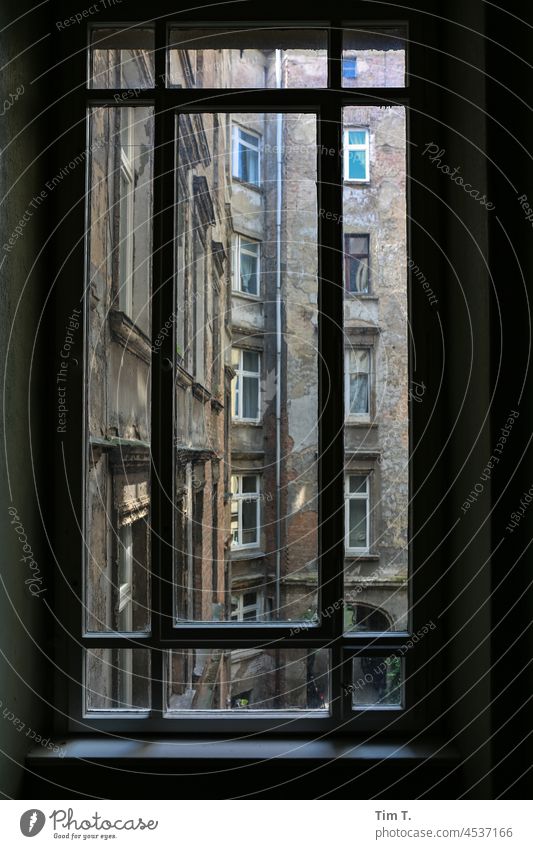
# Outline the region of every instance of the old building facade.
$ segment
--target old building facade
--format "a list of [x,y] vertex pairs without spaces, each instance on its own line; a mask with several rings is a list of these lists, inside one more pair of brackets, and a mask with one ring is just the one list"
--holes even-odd
[[[317,118],[310,114],[190,112],[176,117],[175,201],[174,208],[176,262],[174,272],[175,309],[161,328],[151,321],[150,193],[153,150],[150,107],[122,106],[95,109],[92,118],[90,271],[88,293],[88,464],[87,521],[88,631],[140,631],[149,630],[150,574],[150,364],[158,360],[161,337],[172,332],[175,346],[174,439],[174,566],[172,594],[175,623],[226,621],[315,621],[318,615],[318,363],[318,218],[328,214],[317,202]],[[346,527],[344,620],[347,629],[405,630],[407,626],[408,438],[408,377],[406,257],[406,140],[404,107],[372,107],[347,108],[343,133],[344,201],[345,279],[321,284],[342,286],[345,294],[345,374],[331,375],[330,391],[345,390]],[[328,700],[325,651],[219,650],[173,650],[168,665],[168,711],[199,709],[325,708]],[[323,68],[316,51],[244,50],[179,49],[171,52],[171,85],[190,86],[289,86],[293,75],[304,75],[306,86],[323,86]],[[95,710],[136,699],[130,688],[132,654],[141,676],[148,675],[141,652],[101,650],[93,665]],[[400,75],[392,50],[385,66],[377,64],[370,48],[357,57],[357,73]]]

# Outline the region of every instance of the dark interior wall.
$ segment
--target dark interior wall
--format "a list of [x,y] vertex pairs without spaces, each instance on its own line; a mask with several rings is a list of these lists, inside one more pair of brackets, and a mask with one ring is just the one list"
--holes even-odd
[[[442,204],[443,284],[445,288],[444,339],[445,359],[444,380],[448,445],[444,455],[447,469],[446,498],[448,528],[454,528],[446,548],[443,625],[448,645],[443,690],[448,737],[461,751],[466,795],[473,798],[490,798],[491,668],[490,635],[491,475],[482,478],[491,456],[491,424],[490,325],[491,285],[488,252],[488,218],[495,213],[449,178],[456,167],[471,191],[490,199],[487,184],[486,130],[485,22],[484,3],[444,3],[440,26],[443,55],[440,97],[442,124],[436,127],[433,141],[440,151],[428,166],[438,173],[438,189]],[[466,501],[473,491],[473,503]]]
[[511,0],[503,9],[489,3],[487,11],[488,30],[492,40],[487,56],[487,70],[494,81],[488,93],[487,109],[489,116],[489,188],[497,197],[497,216],[490,220],[490,259],[497,299],[491,330],[493,343],[492,370],[495,389],[495,438],[504,423],[508,411],[512,406],[520,413],[496,470],[493,488],[493,545],[495,552],[492,561],[492,650],[493,746],[492,763],[495,796],[502,794],[509,798],[530,798],[533,762],[533,586],[531,564],[533,469],[532,433],[533,391],[530,361],[532,336],[531,313],[533,266],[533,178],[531,93],[533,89],[532,46],[533,7],[518,0]]
[[[531,620],[533,612],[528,563],[532,508],[512,534],[504,530],[533,481],[533,459],[527,443],[531,436],[531,379],[524,380],[530,343],[530,307],[525,293],[530,286],[533,240],[517,196],[526,193],[533,208],[530,147],[531,113],[514,95],[527,99],[532,89],[531,71],[518,57],[530,55],[529,32],[510,12],[525,17],[524,3],[514,0],[501,12],[480,1],[441,3],[420,0],[420,21],[434,27],[430,37],[444,52],[430,68],[451,91],[433,89],[435,100],[428,113],[442,109],[443,125],[427,120],[422,143],[435,142],[445,151],[441,162],[460,168],[468,182],[495,204],[497,210],[487,213],[426,158],[419,173],[442,198],[443,207],[434,227],[442,233],[441,248],[429,259],[441,299],[446,348],[445,386],[440,409],[445,423],[458,417],[434,478],[434,490],[448,486],[443,532],[457,524],[436,558],[427,563],[425,585],[435,584],[442,609],[450,605],[440,628],[451,649],[437,658],[431,675],[435,684],[444,679],[439,693],[444,722],[431,730],[440,731],[459,746],[465,779],[456,792],[487,799],[519,780],[509,795],[519,797],[533,753],[525,740],[531,729],[530,695],[533,691]],[[45,620],[53,558],[44,538],[34,478],[44,483],[47,477],[45,434],[54,430],[53,407],[42,387],[53,388],[54,351],[44,338],[36,354],[33,350],[42,305],[51,283],[42,262],[31,268],[42,245],[55,196],[47,198],[24,225],[23,233],[4,259],[3,246],[55,169],[42,158],[50,120],[32,123],[48,99],[47,79],[29,84],[52,60],[48,39],[23,52],[55,26],[36,9],[1,34],[4,97],[24,83],[25,91],[0,120],[0,172],[3,197],[9,191],[1,219],[0,359],[7,371],[4,420],[12,499],[48,591],[34,598],[23,581],[29,574],[9,513],[9,492],[2,513],[2,583],[0,587],[0,708],[1,792],[12,797],[19,795],[24,753],[32,743],[26,732],[43,733],[53,725],[45,704],[46,656],[54,653],[46,638],[53,630]],[[462,506],[480,479],[507,418],[520,402],[520,413],[500,461],[477,500],[463,513]],[[32,5],[4,1],[0,11],[0,27],[7,26]],[[337,4],[338,17],[369,16],[368,4]],[[293,786],[301,796],[314,791],[302,779]],[[240,4],[238,16],[257,15],[251,4]],[[272,3],[268,17],[286,16],[288,11]],[[428,356],[436,356],[432,337],[425,342]],[[389,14],[402,17],[402,8],[388,5]],[[483,62],[496,81],[487,86]],[[298,20],[300,3],[293,3],[290,16]],[[31,435],[28,414],[28,390],[31,385]],[[112,797],[112,780],[100,791]],[[431,17],[438,12],[460,25]],[[489,43],[478,35],[488,25]],[[446,425],[440,429],[444,444],[449,432]],[[10,713],[25,727],[18,732]],[[400,785],[407,799],[411,794],[406,784]],[[509,240],[498,221],[503,220]]]
[[[35,482],[43,477],[43,435],[46,425],[43,403],[43,351],[33,346],[48,284],[42,260],[36,259],[42,247],[46,209],[30,205],[48,179],[42,153],[45,136],[38,116],[46,99],[41,82],[31,83],[49,60],[45,40],[27,49],[49,31],[44,14],[37,9],[14,23],[32,4],[6,0],[0,6],[0,58],[2,86],[0,129],[0,181],[2,205],[0,220],[0,359],[4,392],[1,441],[2,471],[0,618],[0,793],[15,798],[20,792],[25,754],[36,734],[44,735],[51,725],[46,703],[47,658],[51,653],[45,626],[46,604],[51,595],[49,557],[44,541],[40,513],[43,492],[37,492]],[[53,369],[53,351],[48,348],[48,369]]]

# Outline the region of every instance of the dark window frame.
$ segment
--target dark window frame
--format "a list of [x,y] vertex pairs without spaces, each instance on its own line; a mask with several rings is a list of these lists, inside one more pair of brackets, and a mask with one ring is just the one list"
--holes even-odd
[[[329,89],[317,91],[291,89],[248,92],[202,90],[202,100],[209,100],[209,111],[305,111],[317,113],[319,125],[318,150],[342,146],[342,124],[339,120],[343,106],[352,104],[409,105],[410,89],[340,90],[341,23],[325,22],[329,35]],[[287,624],[246,627],[216,624],[185,626],[170,632],[154,621],[152,636],[85,636],[81,642],[94,647],[129,645],[151,648],[219,645],[258,645],[272,638],[287,640],[296,648],[328,645],[331,655],[331,683],[340,693],[343,658],[357,647],[375,645],[377,635],[361,634],[339,637],[342,632],[342,607],[317,625],[294,636]],[[164,89],[161,79],[165,71],[164,47],[167,23],[160,19],[156,25],[156,88],[141,92],[134,105],[156,104],[156,129],[154,181],[154,322],[172,308],[172,294],[157,285],[173,262],[172,222],[156,213],[174,203],[168,186],[161,180],[172,157],[173,119],[178,112],[206,111],[197,105],[198,92],[191,90]],[[321,549],[330,565],[344,560],[344,446],[337,436],[344,416],[343,392],[322,400],[321,413],[324,424],[321,436]],[[343,239],[337,220],[342,214],[342,159],[318,153],[320,204],[334,212],[330,220],[317,219],[321,252],[319,275],[321,279],[343,279]],[[330,718],[288,722],[288,731],[332,730],[340,726],[354,730],[382,726],[382,716],[349,716],[346,724],[345,708],[334,704]],[[73,720],[71,727],[77,730],[149,730],[146,720],[114,718]],[[233,722],[215,716],[207,722],[203,720],[150,721],[150,729],[159,731],[199,729],[205,731],[235,728]],[[344,287],[321,287],[320,312],[342,325]],[[171,414],[153,428],[153,456],[155,467],[164,470],[163,460],[171,433]],[[75,92],[82,126],[87,103],[114,104],[121,91],[89,89]],[[170,574],[168,556],[161,544],[151,553],[162,569],[154,571],[152,596],[155,602]],[[324,319],[320,331],[323,349],[329,351],[326,360],[344,362],[342,332],[325,334]],[[323,611],[335,606],[342,597],[342,573],[323,585],[320,604]],[[172,374],[161,369],[161,363],[169,352],[162,349],[153,369],[155,397],[167,394]],[[152,519],[156,527],[170,527],[168,509],[154,491]],[[81,716],[80,689],[78,685],[80,650],[73,664],[73,712]],[[275,714],[270,721],[255,720],[239,722],[239,729],[259,731],[276,726],[281,714]],[[409,636],[408,632],[379,636],[380,651],[391,649]],[[162,679],[161,652],[153,651],[152,679]],[[152,688],[152,708],[156,716],[162,713],[162,693]],[[69,626],[73,638],[79,643],[79,619],[74,615]],[[413,720],[403,715],[391,730],[413,726]],[[323,361],[318,383],[327,386],[327,366]],[[158,609],[164,620],[170,611],[162,603]],[[75,438],[71,444],[78,450]]]

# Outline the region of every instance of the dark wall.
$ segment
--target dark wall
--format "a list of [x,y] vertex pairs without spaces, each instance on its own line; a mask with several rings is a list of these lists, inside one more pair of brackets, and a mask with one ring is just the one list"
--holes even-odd
[[[42,191],[49,176],[46,164],[46,123],[38,116],[47,101],[46,80],[32,82],[51,63],[46,39],[26,49],[51,31],[43,11],[37,10],[15,22],[31,5],[7,0],[0,7],[0,64],[2,68],[2,99],[0,125],[0,181],[2,205],[0,220],[0,359],[4,387],[1,443],[2,471],[0,618],[0,793],[16,797],[20,792],[25,754],[36,734],[44,735],[52,724],[46,700],[52,696],[46,686],[48,659],[52,651],[46,607],[52,596],[50,560],[40,514],[46,505],[41,484],[46,475],[45,458],[45,432],[48,428],[42,391],[44,375],[54,369],[55,352],[38,338],[38,329],[49,285],[44,256],[39,257],[47,232],[45,225],[50,206],[32,206],[33,199]],[[18,226],[20,233],[12,236]]]
[[[417,179],[443,201],[433,215],[418,221],[439,238],[432,250],[427,239],[426,262],[440,299],[445,358],[433,333],[422,334],[419,356],[429,375],[439,375],[443,358],[442,387],[429,385],[429,396],[437,401],[437,423],[432,424],[423,456],[429,467],[438,460],[414,520],[424,518],[429,505],[439,511],[421,536],[427,551],[451,531],[416,579],[418,589],[432,591],[437,610],[443,613],[439,631],[443,645],[424,672],[424,682],[437,688],[433,731],[458,746],[462,768],[457,770],[456,794],[488,799],[502,793],[517,798],[525,795],[532,756],[530,695],[533,691],[532,598],[528,548],[533,510],[525,510],[516,528],[506,529],[533,483],[531,447],[531,379],[528,370],[533,238],[518,198],[525,193],[532,207],[531,112],[525,105],[532,89],[532,72],[520,57],[531,60],[530,30],[511,15],[530,15],[524,2],[510,0],[504,12],[480,1],[438,3],[421,1],[416,33],[427,49],[417,85],[425,90],[423,113],[412,120],[422,144],[433,141],[446,151],[442,161],[457,167],[495,206],[489,213],[419,154],[411,154]],[[0,589],[0,701],[26,727],[19,733],[11,720],[0,715],[1,792],[19,796],[28,727],[39,734],[52,727],[45,703],[46,657],[53,654],[46,615],[53,558],[43,535],[39,499],[47,493],[46,438],[53,431],[46,392],[53,384],[55,351],[37,331],[42,306],[52,283],[43,259],[32,266],[47,234],[54,197],[49,196],[28,222],[2,265],[0,335],[7,376],[4,425],[13,503],[41,570],[48,593],[33,597],[27,589],[21,547],[8,515],[9,492],[2,513],[2,582]],[[55,169],[41,155],[50,131],[50,117],[31,123],[50,98],[49,78],[29,84],[55,57],[47,38],[27,52],[20,52],[50,31],[61,12],[56,8],[48,21],[38,9],[10,27],[1,44],[4,87],[6,96],[23,83],[26,90],[0,121],[2,196],[10,191],[0,223],[2,246]],[[519,413],[500,459],[477,500],[464,512],[462,506],[481,477],[511,410]],[[253,3],[218,8],[218,16],[245,19],[260,13]],[[369,17],[369,4],[339,3],[335,9],[339,18]],[[31,6],[4,1],[0,14],[3,27]],[[295,782],[295,795],[317,796],[317,788],[303,778]],[[274,1],[267,12],[272,20],[290,14]],[[293,20],[308,13],[306,5],[294,2],[289,10]],[[399,784],[406,799],[418,794],[419,784]],[[423,324],[425,303],[419,299],[414,305],[416,319]],[[98,785],[103,796],[113,794],[112,781]],[[390,782],[389,766],[382,766],[383,786]],[[88,774],[79,770],[80,785],[88,787]],[[381,11],[390,16],[396,11],[388,3]],[[364,781],[352,793],[364,796]],[[77,10],[68,2],[65,17]]]

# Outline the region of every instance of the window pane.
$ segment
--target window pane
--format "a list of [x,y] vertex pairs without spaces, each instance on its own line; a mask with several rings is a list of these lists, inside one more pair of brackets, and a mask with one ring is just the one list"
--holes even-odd
[[187,711],[316,711],[327,715],[329,708],[329,654],[327,650],[279,649],[254,648],[237,650],[217,649],[172,650],[168,657],[167,713]]
[[124,28],[95,28],[90,31],[91,35],[89,87],[94,88],[152,88],[154,84],[154,30],[149,28],[133,28],[126,25]]
[[[248,294],[258,294],[257,260],[257,256],[250,255],[242,250],[240,258],[240,274],[241,290]],[[251,243],[243,243],[242,248],[246,247],[252,247]]]
[[253,544],[258,542],[257,535],[257,501],[247,499],[242,502],[242,528],[243,526],[242,541],[243,545]]
[[259,369],[259,354],[255,352],[247,351],[243,350],[242,354],[243,362],[243,370],[250,372],[258,373]]
[[215,28],[205,29],[173,29],[170,36],[169,65],[169,85],[187,88],[317,88],[327,86],[327,32],[322,29],[311,30],[253,29],[239,30],[232,26],[230,32]]
[[368,236],[363,235],[359,236],[349,235],[351,236],[347,236],[348,249],[351,254],[364,255],[368,254]]
[[[345,454],[347,469],[360,463],[371,473],[372,491],[368,542],[363,541],[364,521],[356,529],[363,512],[362,502],[353,501],[346,510],[353,529],[347,535],[348,550],[345,559],[345,609],[348,613],[345,623],[346,630],[369,630],[408,631],[408,523],[409,489],[408,348],[406,209],[406,112],[404,107],[351,106],[344,108],[344,129],[367,127],[372,141],[369,168],[370,182],[358,185],[345,181],[343,191],[343,222],[348,250],[368,252],[371,298],[344,298],[344,328],[351,350],[347,358],[347,410],[355,415],[348,415],[345,424]],[[369,556],[359,552],[355,561],[349,549],[368,545]],[[354,476],[350,475],[349,490],[356,494]],[[358,291],[353,276],[348,289]],[[354,274],[355,262],[351,257],[349,271]],[[369,355],[369,349],[373,352],[367,364],[360,359]],[[372,397],[372,409],[367,408]]]
[[244,419],[257,419],[259,412],[258,406],[259,400],[259,382],[258,378],[252,377],[243,377],[242,381],[243,389],[243,406],[242,415]]
[[242,493],[256,493],[258,490],[258,482],[256,476],[243,476],[242,481]]
[[236,175],[243,181],[255,185],[259,185],[259,152],[255,146],[253,149],[243,144],[239,140],[238,159],[238,170]]
[[406,28],[402,26],[389,27],[347,28],[343,30],[342,83],[344,87],[405,87],[406,63]]
[[349,532],[348,539],[349,548],[354,549],[361,548],[365,548],[367,543],[367,506],[366,499],[349,499]]
[[[183,361],[176,383],[175,524],[175,622],[230,620],[233,599],[254,588],[261,600],[253,618],[283,621],[313,618],[317,608],[317,546],[318,292],[316,159],[317,151],[316,115],[295,113],[196,113],[177,117],[176,204],[183,227],[175,261],[181,271],[176,286],[175,338],[198,338],[204,352],[206,392],[198,390],[198,367],[191,358],[184,375]],[[260,137],[263,193],[234,178],[236,127],[244,131],[240,145]],[[261,257],[261,300],[242,299],[232,287],[231,266],[238,249],[244,269],[252,268],[261,246],[267,246]],[[205,288],[194,288],[193,233],[197,236],[198,251],[204,253]],[[215,290],[223,306],[216,331],[212,297]],[[193,486],[200,457],[203,466],[202,489]],[[284,222],[279,240],[276,235],[279,218]],[[245,497],[258,492],[260,510],[256,500]],[[232,477],[241,476],[240,490]],[[219,485],[215,492],[215,462]]]
[[366,179],[366,151],[362,150],[348,150],[349,164],[349,179],[360,180]]
[[348,145],[364,145],[366,141],[366,132],[363,130],[350,130],[348,133]]
[[349,493],[366,493],[367,489],[367,485],[368,477],[365,475],[349,475]]
[[[153,119],[150,107],[95,107],[89,113],[91,148],[88,195],[88,259],[86,368],[87,382],[87,449],[85,607],[87,631],[148,630],[150,626],[150,378],[151,347],[151,242]],[[127,187],[121,178],[127,164]]]
[[150,709],[151,698],[150,661],[150,651],[146,649],[93,649],[85,651],[86,667],[86,683],[85,702],[87,711],[145,711]]
[[358,656],[353,659],[353,679],[351,687],[353,708],[381,707],[394,706],[403,707],[403,660],[395,655],[388,656]]

